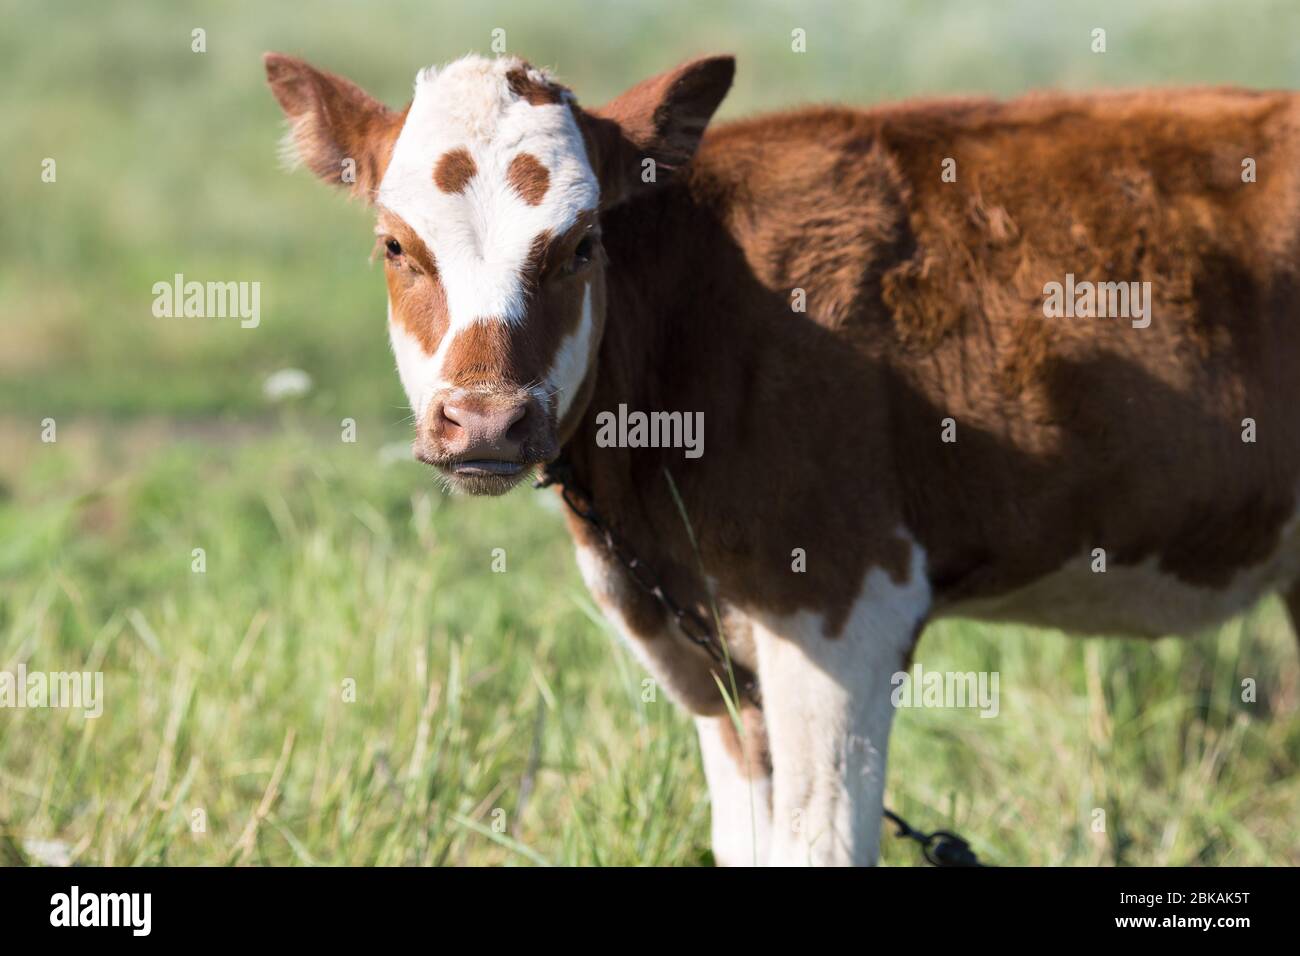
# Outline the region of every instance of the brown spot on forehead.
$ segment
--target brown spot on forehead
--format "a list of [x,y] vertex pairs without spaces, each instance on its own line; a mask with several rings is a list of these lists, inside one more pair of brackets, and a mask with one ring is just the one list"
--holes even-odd
[[562,103],[565,89],[562,85],[546,81],[527,65],[527,63],[509,70],[506,74],[507,81],[512,92],[534,106],[557,105]]
[[520,152],[511,162],[507,171],[507,183],[530,205],[536,206],[541,203],[549,187],[549,171],[532,153]]
[[434,182],[441,191],[451,194],[461,193],[477,171],[476,163],[466,149],[458,147],[443,154],[435,165],[433,176]]

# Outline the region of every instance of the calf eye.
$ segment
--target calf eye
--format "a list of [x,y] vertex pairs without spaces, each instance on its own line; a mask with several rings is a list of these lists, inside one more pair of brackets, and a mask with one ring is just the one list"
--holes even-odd
[[385,241],[386,254],[389,259],[394,259],[402,255],[402,248],[399,242],[395,239],[390,237]]
[[594,252],[594,241],[590,236],[586,236],[579,242],[574,251],[573,258],[570,267],[570,272],[578,272],[591,262]]

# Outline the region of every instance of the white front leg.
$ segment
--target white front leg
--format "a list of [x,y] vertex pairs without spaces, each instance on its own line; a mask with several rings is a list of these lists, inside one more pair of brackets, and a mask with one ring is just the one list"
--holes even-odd
[[914,546],[909,579],[899,586],[881,569],[871,569],[843,632],[831,638],[824,634],[820,615],[807,613],[755,622],[760,678],[773,767],[772,865],[872,865],[878,857],[889,732],[893,716],[891,676],[904,668],[906,656],[928,611],[930,593],[920,548]]
[[715,861],[718,866],[745,866],[766,865],[769,855],[772,807],[772,788],[763,715],[752,708],[742,710],[742,733],[738,734],[730,715],[695,718],[711,804],[712,846]]

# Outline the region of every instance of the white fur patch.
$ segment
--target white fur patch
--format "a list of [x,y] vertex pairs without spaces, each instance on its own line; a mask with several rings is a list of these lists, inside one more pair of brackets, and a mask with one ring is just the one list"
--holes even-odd
[[711,840],[715,861],[720,866],[758,866],[767,864],[771,833],[771,781],[767,777],[749,778],[728,747],[725,736],[735,730],[729,727],[731,716],[719,717],[696,717],[696,724],[705,774],[709,787],[711,807]]
[[[567,104],[532,105],[512,92],[506,73],[523,65],[517,58],[488,59],[470,55],[439,70],[430,67],[417,76],[413,101],[378,192],[377,202],[403,219],[417,233],[434,256],[447,297],[449,324],[443,347],[460,331],[476,322],[498,321],[517,326],[525,318],[526,298],[523,270],[535,238],[545,230],[557,237],[573,225],[580,213],[597,207],[599,189],[579,129]],[[539,206],[529,205],[506,180],[511,161],[521,153],[530,153],[548,170],[549,186]],[[440,157],[457,147],[468,151],[477,169],[462,193],[448,194],[437,188],[432,173]],[[393,344],[399,361],[421,366],[402,370],[403,381],[417,383],[424,394],[431,394],[439,381],[441,356],[416,358]],[[408,385],[413,410],[422,411]]]
[[931,599],[923,549],[913,540],[908,582],[898,586],[882,568],[870,569],[843,631],[833,639],[824,636],[822,615],[804,611],[785,618],[754,616],[761,685],[773,767],[772,865],[860,865],[874,863],[878,855],[888,741],[894,710],[890,699],[892,675],[900,669],[919,624],[927,617]]
[[1275,552],[1260,563],[1240,569],[1226,587],[1194,586],[1160,569],[1154,557],[1135,565],[1121,565],[1109,560],[1104,571],[1093,571],[1095,559],[1091,551],[1074,558],[1056,571],[1010,593],[990,598],[969,600],[935,608],[935,617],[960,617],[1061,629],[1083,635],[1145,636],[1187,635],[1221,623],[1246,611],[1272,590],[1284,590],[1300,578],[1300,517],[1293,516],[1283,529]]
[[437,377],[437,367],[428,357],[419,341],[398,323],[394,320],[391,300],[388,305],[388,322],[390,341],[400,379],[418,421],[433,392]]
[[594,321],[592,309],[592,282],[587,282],[583,289],[582,309],[579,324],[561,343],[546,379],[558,394],[557,421],[562,421],[570,408],[585,377],[591,361],[592,334],[594,330]]

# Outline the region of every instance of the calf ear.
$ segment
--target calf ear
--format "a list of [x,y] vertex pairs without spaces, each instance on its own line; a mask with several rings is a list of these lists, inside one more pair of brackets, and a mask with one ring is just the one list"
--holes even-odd
[[321,180],[344,187],[354,195],[373,201],[405,118],[405,112],[392,111],[346,79],[315,68],[299,58],[271,52],[263,56],[269,86],[292,126],[285,147],[290,156],[308,166]]
[[601,205],[606,208],[666,179],[692,159],[709,121],[730,87],[736,70],[733,56],[716,56],[693,61],[639,83],[599,109],[580,113],[595,173],[601,185]]

